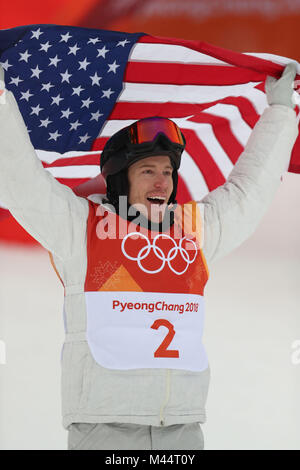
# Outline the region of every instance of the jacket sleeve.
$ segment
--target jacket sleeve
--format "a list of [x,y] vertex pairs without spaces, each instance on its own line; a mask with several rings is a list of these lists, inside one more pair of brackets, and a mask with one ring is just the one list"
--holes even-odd
[[293,146],[298,134],[298,128],[296,115],[293,109],[282,105],[272,105],[265,110],[252,132],[244,150],[230,174],[225,184],[217,188],[202,199],[201,203],[204,207],[204,242],[203,251],[208,264],[217,259],[227,254],[244,242],[255,230],[269,206],[280,184],[281,176],[287,171]]
[[39,242],[49,251],[61,259],[71,258],[80,248],[85,240],[86,224],[88,213],[88,201],[75,195],[71,189],[60,183],[45,169],[37,156],[29,138],[27,130],[16,101],[12,93],[6,90],[4,102],[0,103],[0,200],[5,205],[20,224]]

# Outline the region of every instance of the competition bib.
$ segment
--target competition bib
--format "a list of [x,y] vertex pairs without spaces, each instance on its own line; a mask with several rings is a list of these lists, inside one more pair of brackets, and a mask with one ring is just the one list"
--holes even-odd
[[159,368],[182,369],[193,371],[202,371],[208,367],[207,355],[202,344],[202,339],[204,316],[204,299],[200,295],[173,293],[124,292],[85,292],[87,312],[87,340],[92,354],[96,362],[105,368],[116,369]]

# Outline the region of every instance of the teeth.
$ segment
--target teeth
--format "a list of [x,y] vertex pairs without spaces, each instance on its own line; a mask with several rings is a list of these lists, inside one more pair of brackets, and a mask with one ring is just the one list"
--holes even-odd
[[164,201],[164,197],[155,196],[153,197],[148,197],[148,199],[152,199],[155,200],[156,199]]

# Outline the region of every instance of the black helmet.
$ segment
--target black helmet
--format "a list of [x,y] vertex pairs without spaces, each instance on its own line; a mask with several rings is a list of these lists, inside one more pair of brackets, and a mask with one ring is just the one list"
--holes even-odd
[[173,167],[173,191],[169,201],[174,203],[176,195],[178,178],[177,171],[180,165],[181,155],[185,147],[185,138],[177,125],[169,119],[161,117],[148,117],[135,122],[115,133],[107,142],[102,152],[100,163],[101,172],[107,183],[107,197],[112,202],[120,195],[128,194],[128,181],[123,179],[127,176],[127,169],[135,162],[147,157],[159,155],[165,155],[169,156]]

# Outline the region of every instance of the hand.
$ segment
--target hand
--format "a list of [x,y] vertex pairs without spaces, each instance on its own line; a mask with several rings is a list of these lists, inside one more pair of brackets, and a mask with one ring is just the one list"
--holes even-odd
[[297,68],[295,62],[290,62],[292,63],[287,64],[282,74],[281,78],[277,80],[274,77],[268,76],[266,80],[265,87],[267,99],[269,105],[278,104],[294,108],[295,104],[292,98],[294,91],[294,81],[296,74]]

